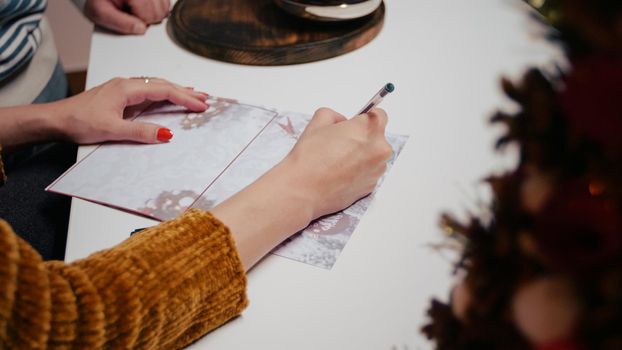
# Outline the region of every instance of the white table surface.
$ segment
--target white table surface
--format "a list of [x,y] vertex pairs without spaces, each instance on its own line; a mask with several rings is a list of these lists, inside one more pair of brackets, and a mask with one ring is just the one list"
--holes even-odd
[[[519,0],[456,0],[434,1],[412,0],[386,0],[385,26],[378,37],[366,46],[343,56],[309,64],[277,67],[260,67],[236,65],[204,58],[183,49],[171,39],[165,22],[150,27],[144,36],[121,36],[100,32],[93,34],[87,87],[92,87],[116,76],[157,76],[200,89],[211,94],[284,109],[311,113],[318,107],[329,106],[347,115],[355,113],[385,82],[394,82],[397,90],[381,104],[390,116],[388,131],[410,135],[410,139],[371,206],[332,270],[326,270],[272,255],[263,260],[248,274],[250,305],[243,315],[206,336],[191,347],[197,349],[426,349],[432,346],[418,331],[426,320],[425,312],[433,295],[445,300],[452,282],[450,261],[429,246],[444,241],[437,219],[442,211],[450,211],[462,215],[488,196],[480,180],[492,171],[498,172],[514,163],[515,154],[494,154],[493,145],[501,130],[489,126],[487,121],[494,109],[514,107],[500,91],[499,79],[502,74],[517,78],[530,64],[549,65],[561,56],[559,51],[541,38],[542,30],[529,19],[527,7]],[[71,261],[120,242],[135,228],[150,225],[154,221],[74,198],[71,212],[66,260]],[[83,157],[92,147],[82,147],[78,157]]]

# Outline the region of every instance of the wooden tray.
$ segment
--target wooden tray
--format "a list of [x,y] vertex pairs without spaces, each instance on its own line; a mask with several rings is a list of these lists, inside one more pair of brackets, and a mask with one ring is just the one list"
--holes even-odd
[[279,8],[270,0],[179,0],[174,7],[170,19],[172,30],[179,43],[194,52],[209,58],[241,64],[258,65],[283,65],[310,62],[337,56],[354,50],[370,42],[380,31],[383,24],[385,9],[383,4],[373,13],[363,18],[351,21],[332,23],[313,22],[308,20],[291,16]]

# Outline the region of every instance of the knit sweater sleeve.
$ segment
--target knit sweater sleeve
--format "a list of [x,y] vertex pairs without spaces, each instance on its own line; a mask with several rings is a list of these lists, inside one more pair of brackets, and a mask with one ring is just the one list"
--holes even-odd
[[185,346],[239,314],[247,306],[245,273],[229,230],[208,212],[192,210],[178,218],[140,232],[113,248],[96,253],[85,259],[68,264],[59,261],[44,262],[32,247],[15,235],[7,223],[0,219],[0,348],[29,349],[98,349],[102,348],[125,349],[177,349]]

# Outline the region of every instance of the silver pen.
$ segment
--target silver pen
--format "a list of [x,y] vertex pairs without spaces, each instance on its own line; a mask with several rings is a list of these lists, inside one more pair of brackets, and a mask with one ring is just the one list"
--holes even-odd
[[380,89],[370,100],[357,114],[358,115],[363,114],[368,112],[373,108],[377,106],[383,99],[385,96],[394,91],[395,87],[393,83],[388,83]]

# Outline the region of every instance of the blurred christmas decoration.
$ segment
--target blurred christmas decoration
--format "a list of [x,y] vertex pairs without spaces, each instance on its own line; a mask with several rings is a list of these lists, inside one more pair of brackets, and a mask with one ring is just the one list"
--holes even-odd
[[442,219],[442,227],[464,245],[464,252],[456,267],[457,275],[463,276],[451,293],[449,305],[434,300],[429,310],[431,321],[422,330],[441,349],[622,349],[622,0],[528,0],[543,16],[537,18],[553,24],[549,37],[562,43],[572,68],[556,77],[546,76],[536,69],[529,70],[518,84],[503,79],[502,86],[506,94],[521,107],[516,114],[498,112],[491,121],[506,125],[507,133],[498,140],[498,148],[517,143],[520,150],[520,162],[512,172],[486,180],[493,190],[492,221],[474,217],[464,224],[445,214]]

